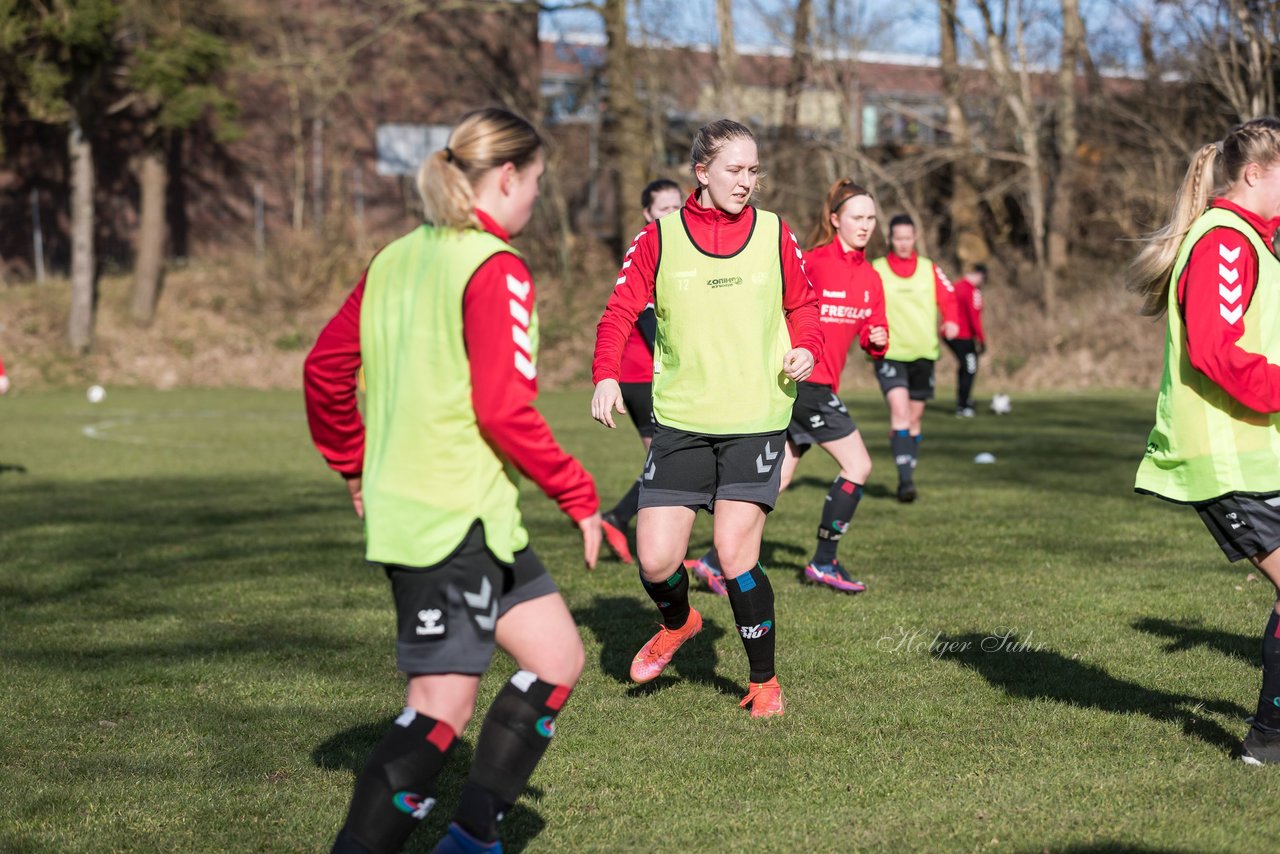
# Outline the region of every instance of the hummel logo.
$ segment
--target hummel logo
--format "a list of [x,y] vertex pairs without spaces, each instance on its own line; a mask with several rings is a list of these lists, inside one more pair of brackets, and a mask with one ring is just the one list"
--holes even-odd
[[441,622],[442,612],[438,609],[423,609],[418,612],[417,617],[423,624],[415,627],[415,633],[420,636],[437,635],[443,634],[446,630],[445,625]]
[[767,442],[763,454],[757,456],[756,465],[758,474],[762,474],[770,472],[773,467],[772,462],[766,465],[765,460],[774,461],[778,456],[780,452],[772,452],[771,447],[771,443]]
[[[492,596],[492,586],[487,576],[482,578],[482,584],[480,589],[477,593],[463,592],[464,599],[469,608],[482,612],[474,615],[477,626],[483,630],[491,632],[496,624],[498,605],[496,601]],[[488,609],[488,615],[484,614],[485,609]]]
[[847,292],[843,290],[839,291],[829,291],[824,289],[822,292],[822,297],[833,298],[846,298]]
[[644,469],[644,479],[648,481],[653,479],[656,473],[656,464],[653,460],[653,456],[651,452],[646,461]]
[[1229,250],[1222,244],[1220,244],[1219,249],[1221,257],[1229,263],[1234,263],[1237,259],[1241,251],[1241,247],[1238,247],[1234,250]]
[[816,428],[824,426],[825,422],[820,414],[815,414],[810,416],[809,420],[811,428]]
[[523,302],[527,300],[531,286],[531,282],[521,281],[512,275],[508,274],[506,282],[508,290]]

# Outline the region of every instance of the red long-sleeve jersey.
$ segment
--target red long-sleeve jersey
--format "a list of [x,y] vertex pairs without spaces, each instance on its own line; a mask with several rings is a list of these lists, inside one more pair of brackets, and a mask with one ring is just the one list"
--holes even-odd
[[[936,299],[943,323],[959,323],[958,312],[953,285],[937,262],[933,262]],[[890,268],[899,278],[910,278],[914,276],[919,258],[917,253],[913,252],[909,258],[903,259],[891,252],[885,257]]]
[[957,320],[959,327],[958,339],[973,339],[985,345],[985,334],[982,323],[982,297],[980,288],[966,274],[953,283],[957,310]]
[[[627,251],[612,294],[597,327],[597,338],[592,370],[593,382],[619,378],[623,347],[640,312],[655,300],[655,278],[660,252],[657,222],[648,224],[636,237]],[[819,365],[822,357],[822,339],[817,298],[805,272],[802,253],[790,228],[782,221],[780,244],[783,281],[782,304],[793,347],[802,347],[810,351]],[[676,215],[683,217],[689,234],[697,247],[708,254],[731,255],[742,248],[753,232],[755,209],[749,206],[732,216],[721,210],[701,206],[693,193]]]
[[823,334],[823,360],[815,369],[808,382],[832,385],[833,391],[838,391],[840,379],[852,343],[856,339],[863,350],[874,358],[882,358],[889,346],[877,347],[871,344],[869,336],[872,327],[879,326],[888,329],[883,286],[879,275],[867,259],[864,250],[845,250],[837,238],[805,253],[805,269],[818,296],[820,305],[820,324]]
[[[535,305],[532,277],[525,263],[516,254],[503,252],[492,256],[474,272],[463,297],[463,334],[470,365],[473,404],[479,429],[496,451],[519,469],[576,522],[596,512],[598,500],[592,478],[578,462],[558,445],[544,419],[533,406],[537,393],[536,371],[513,336],[511,303],[517,298],[527,313]],[[322,332],[303,366],[306,408],[313,441],[330,466],[347,477],[361,474],[366,433],[356,400],[357,375],[361,364],[360,337],[360,309],[366,279],[363,275],[351,294]],[[509,237],[486,213],[476,211],[486,230],[505,241]],[[510,280],[528,286],[519,293],[507,286]],[[430,366],[423,365],[423,382],[427,382]]]
[[[1220,386],[1232,397],[1248,408],[1261,413],[1280,412],[1280,366],[1270,363],[1264,355],[1246,351],[1237,344],[1244,332],[1244,316],[1258,283],[1258,261],[1252,244],[1244,234],[1232,228],[1218,227],[1206,233],[1195,246],[1177,284],[1177,299],[1186,326],[1188,358],[1191,364]],[[1280,218],[1265,220],[1243,207],[1224,199],[1214,199],[1211,205],[1237,213],[1249,227],[1254,228],[1274,253]]]

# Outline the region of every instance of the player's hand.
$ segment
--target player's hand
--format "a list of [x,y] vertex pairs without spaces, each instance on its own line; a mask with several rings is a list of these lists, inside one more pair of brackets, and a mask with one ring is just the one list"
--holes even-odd
[[979,341],[976,346],[976,352],[980,355],[984,355],[987,349],[985,341]]
[[0,395],[6,394],[10,388],[10,381],[7,375],[0,374]]
[[363,520],[364,517],[364,509],[362,495],[362,477],[357,476],[346,479],[346,483],[356,515]]
[[616,428],[613,418],[613,411],[624,414],[626,410],[623,402],[619,383],[613,379],[606,379],[601,381],[596,385],[591,404],[591,412],[593,419],[610,428]]
[[813,370],[815,363],[813,354],[805,348],[793,348],[785,354],[783,361],[783,372],[786,376],[794,381],[799,382],[809,377]]
[[943,335],[945,339],[950,340],[955,339],[959,333],[959,327],[957,323],[949,321],[943,324]]
[[871,344],[877,348],[882,348],[886,346],[888,342],[888,333],[886,328],[881,326],[870,327],[868,339]]
[[599,511],[592,515],[577,522],[582,536],[584,560],[588,569],[595,570],[602,541],[602,518]]

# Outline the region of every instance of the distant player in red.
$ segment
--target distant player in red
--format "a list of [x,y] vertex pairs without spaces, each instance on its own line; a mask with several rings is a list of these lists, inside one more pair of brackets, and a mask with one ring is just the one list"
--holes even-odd
[[[655,338],[658,323],[651,303],[640,314],[624,347],[619,382],[625,407],[648,452],[654,433],[652,388]],[[633,562],[627,538],[630,521],[637,513],[643,471],[620,501],[602,516],[602,527],[606,543],[617,557],[625,563]],[[647,185],[641,193],[642,212],[647,224],[681,208],[684,198],[678,183],[668,179],[658,179]],[[634,243],[623,262],[628,263],[634,250]]]
[[953,283],[957,310],[958,335],[945,341],[957,359],[957,417],[972,418],[975,414],[971,395],[979,364],[979,357],[985,352],[986,344],[982,321],[983,298],[981,290],[986,281],[987,267],[978,263],[972,270]]
[[2,361],[0,361],[0,395],[7,393],[10,387],[10,381],[5,371],[4,366]]

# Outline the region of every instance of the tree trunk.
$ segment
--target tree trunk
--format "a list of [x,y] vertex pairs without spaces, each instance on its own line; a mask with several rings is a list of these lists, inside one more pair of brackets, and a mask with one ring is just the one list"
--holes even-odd
[[1076,84],[1078,63],[1084,50],[1083,23],[1079,13],[1078,0],[1062,0],[1063,38],[1061,62],[1058,74],[1058,104],[1056,128],[1054,139],[1057,173],[1053,182],[1048,218],[1047,263],[1057,277],[1067,270],[1072,220],[1072,204],[1077,172],[1077,150],[1079,143],[1077,112]]
[[70,123],[68,146],[71,165],[71,221],[72,255],[71,300],[68,329],[70,346],[75,354],[82,355],[88,351],[92,342],[94,321],[96,261],[94,247],[94,171],[91,142],[85,137],[78,117],[73,116]]
[[970,131],[963,109],[961,78],[957,47],[956,0],[939,0],[940,42],[940,61],[944,92],[947,129],[955,153],[952,163],[952,189],[949,206],[952,243],[961,272],[971,269],[972,265],[986,262],[990,255],[990,248],[984,234],[978,189],[974,174],[975,162]]
[[797,137],[797,132],[799,125],[799,111],[801,96],[809,79],[812,62],[812,51],[810,43],[811,22],[813,13],[812,0],[797,0],[793,23],[792,53],[787,81],[785,86],[781,134],[783,143],[793,143]]
[[715,80],[717,104],[721,117],[739,120],[736,87],[736,43],[733,28],[733,0],[716,0],[716,15],[719,37],[716,53],[716,69]]
[[603,12],[608,43],[605,68],[608,86],[609,119],[606,123],[603,148],[615,169],[615,218],[618,255],[642,224],[639,212],[640,197],[647,180],[650,157],[644,111],[636,96],[633,53],[628,39],[627,2],[623,0],[607,0]]
[[142,156],[139,173],[140,193],[140,212],[134,285],[131,315],[136,324],[144,328],[152,324],[164,273],[164,260],[167,237],[167,227],[165,215],[168,180],[166,151],[159,147],[148,147]]

